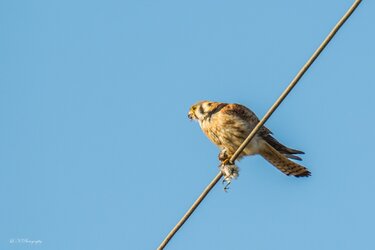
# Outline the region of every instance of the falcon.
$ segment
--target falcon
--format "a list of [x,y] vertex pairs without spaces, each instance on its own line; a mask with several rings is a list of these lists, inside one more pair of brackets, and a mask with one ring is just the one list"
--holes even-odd
[[[238,168],[234,165],[228,164],[231,157],[259,122],[259,120],[255,113],[243,105],[208,101],[201,101],[192,105],[188,113],[189,119],[198,121],[201,128],[208,138],[219,147],[220,151],[218,158],[222,162],[221,169],[226,180],[230,183],[230,180],[238,176]],[[249,143],[239,156],[238,159],[247,156],[258,154],[286,175],[291,175],[297,177],[307,177],[311,175],[310,171],[303,166],[289,159],[302,160],[297,154],[305,154],[302,151],[286,147],[274,138],[271,131],[263,125],[255,136]]]

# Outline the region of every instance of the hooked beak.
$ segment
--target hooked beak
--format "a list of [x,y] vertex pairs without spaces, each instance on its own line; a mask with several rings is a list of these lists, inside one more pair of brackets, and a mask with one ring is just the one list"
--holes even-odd
[[188,118],[191,120],[196,119],[196,117],[193,111],[191,110],[189,110],[188,114]]

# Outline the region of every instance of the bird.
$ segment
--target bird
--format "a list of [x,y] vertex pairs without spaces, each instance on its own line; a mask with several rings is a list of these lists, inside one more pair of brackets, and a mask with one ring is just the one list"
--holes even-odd
[[[220,151],[218,157],[224,168],[220,168],[229,185],[231,179],[238,177],[238,167],[229,162],[231,157],[259,122],[259,120],[255,113],[248,108],[240,104],[208,101],[199,101],[190,107],[188,114],[189,120],[196,120],[207,137],[215,144],[219,147]],[[246,156],[259,155],[283,173],[289,176],[302,177],[307,177],[312,174],[307,168],[291,160],[303,160],[297,155],[305,153],[302,151],[290,148],[285,146],[273,137],[273,133],[266,127],[262,126],[253,138],[237,158],[239,160]]]

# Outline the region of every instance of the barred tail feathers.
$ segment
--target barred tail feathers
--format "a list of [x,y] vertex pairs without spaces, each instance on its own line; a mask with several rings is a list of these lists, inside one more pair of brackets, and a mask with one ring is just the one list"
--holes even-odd
[[285,174],[288,175],[292,175],[296,177],[307,177],[311,175],[310,171],[306,168],[290,160],[285,156],[279,152],[268,143],[266,141],[262,140],[260,144],[260,155],[264,158],[270,163],[281,171]]

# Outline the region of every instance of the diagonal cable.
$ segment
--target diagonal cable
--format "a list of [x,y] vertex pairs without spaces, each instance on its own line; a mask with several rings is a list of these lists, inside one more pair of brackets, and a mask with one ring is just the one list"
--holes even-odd
[[[334,36],[340,28],[351,15],[355,10],[361,2],[361,0],[356,0],[348,10],[333,28],[321,44],[305,64],[300,70],[291,82],[284,91],[259,122],[249,135],[240,146],[230,159],[230,163],[234,163],[237,158],[255,135],[258,131],[265,123],[282,102],[290,92],[295,86],[304,74],[324,49]],[[163,249],[191,215],[211,190],[222,177],[223,175],[220,171],[217,175],[205,189],[181,219],[165,238],[158,248],[158,250]]]

